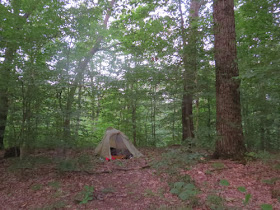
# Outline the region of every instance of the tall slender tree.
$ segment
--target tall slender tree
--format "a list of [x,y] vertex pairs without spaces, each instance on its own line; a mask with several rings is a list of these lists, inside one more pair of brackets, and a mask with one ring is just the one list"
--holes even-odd
[[[84,76],[84,73],[88,64],[92,58],[99,50],[101,43],[103,39],[103,35],[99,35],[97,38],[95,43],[88,53],[83,59],[79,61],[77,68],[76,67],[75,72],[77,72],[77,74],[70,89],[67,99],[65,111],[64,115],[64,140],[67,141],[70,139],[71,132],[70,131],[71,114],[72,110],[72,105],[74,101],[75,94],[79,84],[82,80]],[[114,5],[115,1],[113,0],[110,3],[110,5],[104,18],[103,25],[105,31],[107,28],[108,21],[111,15],[112,9]]]
[[234,0],[214,0],[213,10],[214,24],[214,30],[215,40],[214,44],[215,52],[216,78],[216,102],[217,120],[216,127],[218,138],[216,142],[216,148],[214,153],[214,157],[219,158],[224,158],[241,159],[245,151],[245,145],[244,145],[241,116],[240,94],[239,89],[240,81],[236,78],[239,75],[237,62],[236,39],[234,9]]
[[188,36],[184,25],[184,21],[182,11],[181,0],[179,0],[179,8],[181,23],[181,29],[183,45],[183,63],[184,67],[183,82],[183,87],[182,110],[182,139],[183,141],[189,138],[194,138],[193,112],[193,97],[195,82],[194,84],[195,79],[195,75],[197,68],[197,34],[198,36],[197,27],[197,20],[199,16],[199,11],[204,1],[202,0],[193,0],[190,2],[189,17],[189,32]]
[[[5,37],[9,34],[11,26],[5,28],[6,21],[1,22],[1,27],[4,30],[3,35],[4,42],[0,42],[5,44],[0,45],[4,52],[4,60],[0,67],[0,149],[4,148],[4,138],[9,107],[8,103],[9,99],[9,95],[8,90],[11,73],[13,67],[13,63],[16,52],[19,46],[15,40],[19,39],[19,35],[22,30],[26,20],[30,15],[30,13],[25,13],[23,17],[20,17],[19,14],[20,3],[15,1],[10,1],[10,7],[14,10],[13,15],[9,12],[7,8],[1,6],[1,13],[7,16],[11,16],[13,20],[14,27],[16,28],[16,32],[11,37]],[[10,39],[14,41],[6,41],[10,38]],[[0,18],[4,20],[4,16]]]
[[9,101],[8,92],[8,86],[10,78],[10,74],[12,66],[13,57],[16,50],[15,49],[17,48],[11,47],[12,48],[7,47],[5,50],[5,55],[4,59],[5,59],[1,67],[0,80],[0,149],[4,149],[4,138],[8,113],[9,106],[8,105],[8,99]]
[[[45,0],[35,2],[31,0],[22,1],[13,0],[9,1],[0,2],[0,22],[1,33],[0,46],[1,56],[3,53],[3,59],[0,63],[0,148],[4,148],[4,138],[6,130],[9,109],[11,104],[11,92],[16,82],[16,77],[26,70],[21,65],[30,58],[30,53],[31,49],[40,47],[42,51],[46,51],[45,44],[50,43],[52,38],[59,36],[59,31],[58,26],[61,22],[57,16],[61,15],[63,2],[54,0],[53,1]],[[39,14],[40,18],[36,18]]]

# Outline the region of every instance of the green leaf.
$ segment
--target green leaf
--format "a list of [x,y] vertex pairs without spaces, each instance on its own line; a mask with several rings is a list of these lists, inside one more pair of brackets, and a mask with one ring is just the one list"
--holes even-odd
[[191,191],[196,190],[196,188],[194,184],[188,183],[190,184],[185,185],[184,188],[185,189]]
[[93,200],[93,196],[94,188],[93,186],[86,186],[88,185],[84,186],[84,190],[80,192],[75,196],[75,200],[79,202],[81,204],[85,204],[89,201]]
[[176,188],[172,188],[170,192],[173,194],[177,194],[178,195],[180,191]]
[[223,186],[229,186],[230,185],[228,181],[224,179],[220,180],[220,185]]
[[183,187],[185,184],[185,182],[178,182],[174,183],[174,188],[179,189],[183,188]]
[[245,197],[244,204],[247,205],[251,197],[251,194],[246,194]]
[[271,204],[262,204],[261,207],[262,210],[273,210],[273,208]]
[[187,200],[190,196],[190,195],[189,191],[184,191],[179,194],[179,198],[183,200]]
[[245,191],[246,193],[246,188],[242,186],[241,186],[237,188],[238,190],[239,191],[244,193]]
[[86,186],[88,185],[84,186],[85,191],[88,192],[93,192],[94,191],[94,187],[92,186]]
[[262,182],[267,184],[271,185],[275,184],[278,179],[279,181],[279,178],[275,177],[270,179],[264,180],[262,180]]

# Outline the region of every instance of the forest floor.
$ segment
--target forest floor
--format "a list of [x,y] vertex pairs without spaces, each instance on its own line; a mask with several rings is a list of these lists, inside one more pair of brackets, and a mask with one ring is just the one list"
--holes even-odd
[[248,161],[245,165],[237,162],[226,160],[208,160],[206,153],[197,151],[195,152],[180,148],[150,149],[140,149],[145,157],[137,159],[105,161],[93,154],[93,150],[80,150],[70,151],[67,159],[62,160],[58,157],[57,152],[52,150],[44,151],[37,151],[28,158],[22,160],[18,158],[0,159],[0,209],[10,210],[19,209],[96,209],[105,210],[122,209],[126,210],[133,209],[243,209],[280,209],[280,162],[279,155],[269,159]]

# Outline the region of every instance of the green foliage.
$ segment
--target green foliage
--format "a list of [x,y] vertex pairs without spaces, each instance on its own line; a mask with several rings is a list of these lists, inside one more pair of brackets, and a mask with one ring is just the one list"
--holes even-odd
[[76,193],[75,200],[76,201],[80,203],[78,204],[85,204],[92,200],[93,200],[93,196],[94,188],[93,186],[88,186],[86,185],[82,191],[77,194]]
[[[100,141],[107,127],[111,126],[120,129],[130,137],[134,137],[137,144],[142,146],[164,146],[181,142],[182,126],[181,127],[183,82],[182,78],[183,72],[182,60],[185,50],[181,48],[182,33],[177,1],[157,1],[119,1],[112,9],[112,21],[106,29],[103,24],[104,14],[107,14],[108,4],[102,1],[92,7],[92,1],[76,1],[76,6],[65,5],[67,1],[6,0],[1,2],[0,21],[1,34],[0,39],[1,64],[0,75],[0,101],[6,94],[9,107],[5,135],[5,146],[15,145],[50,148],[63,147],[92,147]],[[279,87],[280,81],[279,66],[280,62],[279,27],[279,12],[278,1],[274,0],[266,1],[262,0],[246,1],[236,1],[235,19],[237,36],[239,78],[242,82],[240,88],[241,96],[242,122],[246,144],[249,151],[246,155],[247,160],[269,160],[273,156],[266,151],[280,150],[279,128],[280,124],[280,95]],[[194,25],[200,29],[197,38],[197,62],[195,87],[193,91],[193,98],[197,103],[192,113],[195,124],[195,137],[183,143],[209,148],[213,148],[215,144],[216,105],[215,92],[215,74],[213,62],[213,38],[211,12],[204,10],[201,17]],[[172,149],[161,155],[161,160],[152,162],[158,172],[168,172],[176,181],[172,189],[182,199],[194,197],[190,177],[180,175],[177,169],[187,169],[193,164],[197,163],[204,155],[184,148],[176,150]],[[92,169],[95,165],[89,156],[83,155],[76,158],[57,161],[57,168],[61,171],[80,171]],[[9,170],[33,169],[42,164],[52,164],[49,158],[31,157],[20,160],[16,158],[12,160]],[[215,206],[222,206],[220,198],[209,196],[209,203]],[[213,163],[212,168],[221,169],[225,167],[223,163]],[[262,181],[271,185],[277,182],[277,177]],[[87,60],[91,60],[82,74],[80,66]],[[189,25],[188,13],[184,12],[183,17],[185,25]],[[228,180],[220,180],[220,186],[229,186]],[[244,204],[248,203],[252,195],[246,194]],[[59,188],[59,183],[48,183],[53,188]],[[238,187],[238,191],[246,193],[246,187]],[[65,125],[69,114],[69,131]],[[90,55],[95,48],[100,50],[95,54]],[[121,160],[113,163],[123,166]],[[63,208],[63,204],[55,206],[52,208]],[[101,44],[95,45],[101,37]],[[67,107],[69,100],[73,105]],[[157,11],[164,11],[157,16]],[[186,28],[186,35],[191,32]],[[280,169],[279,163],[275,168]],[[70,97],[72,91],[74,96]]]
[[251,198],[251,193],[250,195],[249,193],[245,195],[245,200],[243,201],[244,205],[247,205],[249,202]]
[[262,182],[270,185],[274,185],[279,179],[280,181],[280,178],[276,177],[272,177],[274,178],[263,180],[262,181]]
[[169,181],[168,179],[169,184],[172,183],[179,181],[189,182],[191,181],[191,177],[190,176],[186,174],[181,175],[183,174],[178,173],[178,169],[188,170],[190,166],[198,162],[201,158],[205,156],[204,154],[196,152],[194,153],[190,153],[190,151],[186,148],[184,147],[180,149],[170,149],[169,148],[167,152],[161,154],[161,159],[154,161],[153,160],[151,164],[153,168],[155,168],[158,174],[165,173],[169,174]]
[[[160,174],[162,173],[166,173],[169,175],[168,178],[168,182],[170,186],[170,188],[174,188],[173,183],[179,182],[187,183],[191,183],[192,181],[190,176],[186,174],[181,174],[177,172],[181,169],[186,170],[190,169],[189,168],[189,167],[197,162],[203,157],[204,157],[204,154],[200,153],[189,153],[189,151],[191,151],[184,147],[183,147],[179,149],[168,149],[168,151],[162,154],[160,159],[152,162],[152,167],[157,169],[156,173]],[[194,206],[198,202],[194,196],[191,200]],[[187,193],[184,193],[181,195],[183,198],[187,196]]]
[[243,193],[247,192],[246,191],[246,188],[242,186],[241,186],[237,188],[238,190],[239,191]]
[[165,153],[161,154],[161,159],[158,161],[154,161],[152,164],[153,167],[159,169],[164,169],[162,170],[168,169],[165,171],[172,173],[174,170],[174,172],[179,168],[185,168],[193,164],[197,163],[200,159],[205,157],[205,154],[204,154],[197,152],[192,153],[187,147],[183,147],[180,149],[170,149]]
[[70,159],[72,160],[68,159],[66,160],[62,160],[59,162],[57,168],[58,166],[59,171],[64,172],[68,172],[77,170],[76,167],[77,169],[77,165],[76,160]]
[[276,8],[274,1],[267,1],[258,0],[254,1],[241,1],[239,7],[236,12],[236,23],[239,61],[240,77],[242,81],[240,89],[241,89],[242,110],[244,125],[244,132],[246,143],[249,149],[279,149],[279,139],[277,136],[277,128],[279,128],[279,100],[280,98],[278,85],[280,80],[279,74],[275,72],[279,63],[279,34],[276,22],[279,16],[273,12]]
[[188,200],[192,199],[197,195],[199,191],[198,190],[195,186],[194,184],[190,183],[181,182],[178,182],[174,183],[173,187],[170,192],[173,194],[179,195],[177,196],[182,200]]
[[231,184],[225,179],[221,179],[219,183],[221,186],[228,186]]
[[80,155],[77,159],[77,167],[81,170],[89,170],[93,168],[94,166],[94,162],[93,162],[91,157],[90,156],[86,154],[84,154]]
[[144,196],[147,197],[153,197],[158,195],[150,189],[146,189],[144,193]]
[[257,157],[262,160],[267,161],[265,160],[269,160],[274,157],[273,156],[273,155],[267,151],[262,151],[258,152],[258,153]]
[[219,162],[214,162],[216,163],[212,163],[211,166],[216,169],[221,169],[225,168],[224,164]]
[[25,158],[24,160],[17,160],[12,163],[9,167],[8,169],[11,171],[17,171],[19,169],[30,169],[34,168],[34,164],[32,162],[28,161],[27,162]]
[[[1,3],[0,19],[1,37],[0,48],[3,58],[0,76],[0,92],[8,94],[9,107],[5,135],[5,146],[20,145],[44,148],[69,147],[94,147],[101,139],[108,125],[123,130],[131,140],[134,136],[137,144],[143,146],[165,146],[176,143],[181,143],[182,125],[181,126],[183,82],[182,77],[184,67],[181,61],[185,50],[181,48],[182,33],[177,1],[168,2],[135,1],[129,2],[129,9],[126,1],[120,1],[112,9],[113,20],[105,29],[103,17],[107,14],[108,4],[103,1],[93,7],[91,1],[77,2],[76,6],[70,5],[65,1],[40,1],[26,0]],[[238,66],[240,70],[242,114],[245,141],[248,149],[280,149],[279,130],[280,123],[279,106],[280,99],[279,90],[280,77],[278,73],[280,51],[277,7],[274,1],[238,1],[236,8],[236,26],[238,49]],[[187,11],[182,14],[187,24],[199,28],[197,39],[197,53],[196,84],[192,94],[198,106],[192,111],[195,124],[195,138],[191,139],[191,144],[212,149],[215,144],[216,103],[215,98],[215,73],[213,64],[212,35],[212,23],[211,12],[204,8],[202,15],[196,23],[190,23]],[[196,160],[196,154],[190,155],[174,162],[178,165]],[[256,158],[265,159],[269,158],[269,154],[248,153],[247,159],[252,160]],[[81,73],[80,64],[89,59],[86,70]],[[62,163],[61,167],[67,170],[73,168],[70,163]],[[70,119],[70,131],[65,126],[66,114]],[[100,49],[92,56],[91,49]],[[98,41],[102,37],[102,46],[98,46]],[[155,15],[158,11],[166,11],[159,15]],[[85,167],[80,163],[74,163],[81,167]],[[70,92],[75,93],[71,99]],[[26,167],[32,167],[24,162]],[[189,35],[189,28],[185,31]],[[69,101],[73,104],[67,106]]]
[[[247,193],[246,195],[245,193],[245,198],[243,202],[245,206],[246,205],[249,203],[249,202],[251,198],[251,194],[249,193]],[[239,192],[246,193],[246,191],[247,191],[245,187],[243,186],[241,186],[237,188]]]
[[206,201],[207,206],[208,206],[212,209],[214,210],[219,209],[224,209],[224,200],[223,198],[219,196],[214,194],[211,194],[207,196]]
[[266,151],[259,151],[257,152],[249,152],[245,154],[245,158],[248,160],[254,160],[259,159],[265,161],[273,158],[273,155]]
[[261,210],[273,210],[273,208],[271,204],[262,204],[261,206]]
[[253,160],[257,159],[257,154],[254,152],[247,152],[249,153],[245,153],[245,156],[246,160],[250,160],[248,161]]

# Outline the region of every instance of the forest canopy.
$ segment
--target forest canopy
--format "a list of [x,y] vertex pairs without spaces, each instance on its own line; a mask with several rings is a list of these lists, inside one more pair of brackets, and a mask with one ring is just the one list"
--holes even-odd
[[[216,102],[213,16],[212,1],[156,0],[83,1],[51,0],[0,0],[0,147],[20,146],[29,148],[40,147],[94,147],[101,139],[107,127],[111,126],[123,131],[137,146],[165,146],[180,143],[213,149],[217,140],[216,123]],[[238,74],[234,79],[240,81],[239,93],[241,102],[242,128],[246,149],[280,150],[280,28],[280,6],[278,0],[237,0],[235,4],[235,22]]]

